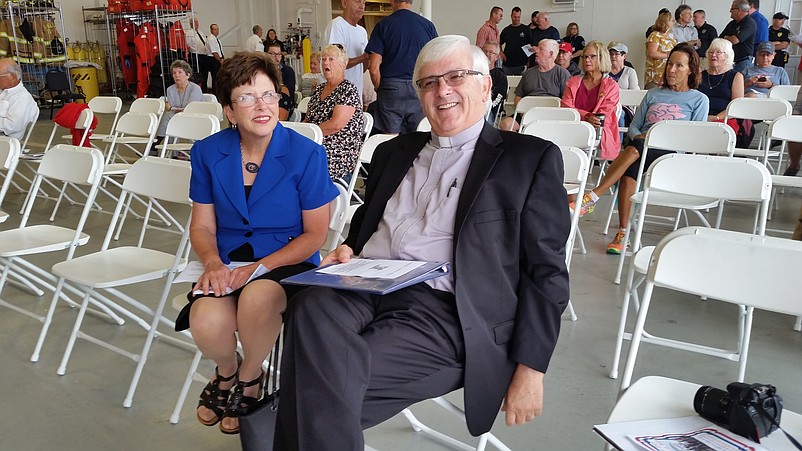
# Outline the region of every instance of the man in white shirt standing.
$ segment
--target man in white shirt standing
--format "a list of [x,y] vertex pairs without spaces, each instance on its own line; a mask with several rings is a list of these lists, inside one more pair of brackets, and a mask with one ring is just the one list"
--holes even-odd
[[330,21],[325,30],[323,40],[329,44],[338,44],[342,45],[349,59],[345,75],[347,79],[356,86],[361,96],[363,91],[363,74],[366,68],[365,64],[369,62],[369,54],[364,52],[368,39],[366,30],[358,24],[364,13],[365,0],[342,0],[343,11],[342,15]]
[[686,42],[694,47],[694,49],[698,49],[701,44],[696,27],[694,26],[692,8],[686,4],[684,4],[677,7],[675,11],[675,24],[672,30],[674,37],[678,43]]
[[194,18],[190,23],[190,29],[185,31],[186,42],[190,55],[188,61],[193,68],[194,72],[198,75],[201,87],[204,92],[208,92],[208,61],[206,45],[208,38],[200,29],[198,19]]
[[255,24],[252,29],[254,34],[247,39],[244,45],[244,51],[253,52],[264,51],[264,45],[262,39],[263,30],[261,26]]
[[0,133],[5,136],[13,137],[22,140],[25,132],[26,126],[38,118],[39,110],[35,100],[21,82],[22,72],[20,66],[10,58],[2,58],[0,62]]
[[215,91],[216,80],[216,76],[224,60],[224,55],[221,44],[218,38],[219,32],[219,26],[214,23],[210,25],[210,30],[211,34],[208,36],[207,43],[207,54],[211,56],[207,57],[209,65],[209,71],[212,77],[212,91]]

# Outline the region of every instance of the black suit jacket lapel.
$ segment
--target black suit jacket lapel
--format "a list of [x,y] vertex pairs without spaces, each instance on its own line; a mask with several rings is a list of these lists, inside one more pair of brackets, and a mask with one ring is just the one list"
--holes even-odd
[[455,247],[463,224],[469,211],[491,171],[496,161],[503,151],[501,145],[503,141],[498,130],[488,124],[485,124],[476,145],[473,157],[466,175],[457,207],[454,228],[454,243]]

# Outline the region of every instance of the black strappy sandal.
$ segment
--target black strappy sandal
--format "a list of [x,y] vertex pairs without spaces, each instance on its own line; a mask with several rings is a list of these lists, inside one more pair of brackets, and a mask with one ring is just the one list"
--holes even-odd
[[[225,411],[223,412],[221,420],[225,418],[238,418],[249,413],[256,406],[263,395],[265,375],[263,370],[258,378],[248,381],[238,381],[228,401]],[[243,396],[244,388],[253,386],[258,385],[258,392],[256,397]],[[228,429],[224,428],[221,421],[220,426],[221,432],[225,434],[239,434],[239,424],[236,428]]]
[[215,369],[215,378],[206,385],[200,396],[198,407],[202,406],[212,411],[216,416],[210,420],[205,420],[198,414],[196,408],[196,416],[199,422],[206,426],[213,426],[221,421],[227,405],[231,389],[220,390],[220,383],[234,380],[238,376],[240,367],[242,360],[241,356],[237,352],[237,371],[230,376],[224,377],[220,376],[217,366]]

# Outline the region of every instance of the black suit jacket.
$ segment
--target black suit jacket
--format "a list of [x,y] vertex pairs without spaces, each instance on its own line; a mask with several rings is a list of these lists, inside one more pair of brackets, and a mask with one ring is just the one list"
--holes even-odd
[[[468,429],[472,434],[479,435],[489,430],[493,424],[517,362],[545,373],[558,337],[562,313],[569,299],[569,283],[565,260],[565,245],[570,227],[566,193],[563,187],[563,164],[559,148],[552,143],[530,136],[500,131],[486,124],[482,131],[461,192],[456,215],[452,264],[457,309],[466,347],[464,394]],[[355,213],[346,243],[358,254],[377,228],[388,200],[393,194],[417,156],[430,137],[429,133],[413,133],[400,136],[379,146],[374,154],[366,190],[366,202]]]

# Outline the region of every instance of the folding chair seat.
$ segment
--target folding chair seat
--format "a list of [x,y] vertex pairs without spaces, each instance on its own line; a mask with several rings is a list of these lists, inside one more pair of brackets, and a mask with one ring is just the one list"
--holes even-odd
[[208,114],[218,119],[218,122],[222,121],[224,117],[222,105],[215,100],[214,102],[204,101],[199,102],[197,101],[188,103],[182,112],[184,113]]
[[[89,239],[89,235],[83,232],[84,227],[101,179],[103,164],[103,157],[97,149],[90,149],[61,144],[49,150],[42,158],[34,177],[31,192],[37,191],[45,178],[55,182],[68,182],[80,185],[88,188],[88,199],[78,215],[70,215],[69,219],[77,221],[73,227],[51,224],[29,224],[30,216],[38,196],[29,196],[23,210],[20,224],[17,228],[0,231],[0,267],[2,271],[0,278],[0,293],[10,277],[38,295],[43,295],[42,287],[53,290],[55,281],[49,272],[41,269],[25,257],[54,252],[65,251],[67,260],[72,258],[78,246],[84,245]],[[40,321],[44,321],[44,317],[0,299],[0,304],[13,310]]]
[[[640,192],[646,158],[649,150],[658,149],[701,155],[732,156],[735,147],[735,133],[726,123],[681,121],[661,121],[650,128],[646,136],[636,183],[635,194],[631,197],[632,202],[624,242],[628,243],[633,220],[638,217],[632,247],[633,251],[638,251],[645,218],[645,209],[642,204],[645,196]],[[702,170],[701,162],[699,167],[690,167],[685,174],[676,172],[672,174],[677,180],[668,179],[659,186],[652,180],[650,205],[670,208],[678,210],[677,216],[669,219],[675,230],[678,226],[681,212],[692,211],[705,225],[710,226],[700,211],[718,206],[718,216],[716,222],[716,228],[720,223],[723,210],[723,202],[719,202],[720,196],[704,195],[707,184],[713,184],[712,175],[724,178],[728,175],[719,173],[707,174]],[[627,252],[625,248],[620,256],[614,283],[619,284]],[[685,159],[677,159],[672,164],[688,164]],[[719,181],[727,186],[726,180]],[[713,170],[718,166],[714,166],[709,170]]]
[[364,201],[356,192],[356,187],[359,179],[365,180],[367,176],[367,171],[365,167],[371,160],[377,146],[382,143],[394,138],[397,135],[391,134],[377,134],[368,137],[362,146],[358,160],[348,184],[347,190],[349,201],[347,209],[346,220],[347,224],[351,219],[355,211]]
[[[751,232],[762,236],[765,232],[771,185],[770,174],[764,165],[754,160],[700,155],[671,154],[662,157],[654,162],[647,175],[632,249],[637,250],[645,216],[645,207],[651,204],[654,193],[661,197],[659,204],[671,205],[670,199],[675,199],[685,208],[694,203],[697,210],[728,200],[747,202],[757,205],[759,212]],[[644,247],[634,255],[628,270],[611,376],[613,378],[617,377],[618,365],[623,341],[626,337],[625,329],[630,299],[637,308],[639,302],[637,290],[645,277],[654,247]],[[722,266],[719,270],[727,271]]]
[[188,113],[184,111],[173,116],[168,124],[164,139],[160,151],[160,156],[163,158],[167,157],[167,152],[170,151],[174,154],[177,152],[189,157],[189,152],[194,142],[205,138],[220,131],[220,123],[214,115],[203,113]]
[[[123,406],[130,407],[141,374],[147,359],[159,325],[164,324],[172,330],[175,324],[162,316],[173,279],[186,265],[188,252],[188,218],[176,246],[176,251],[164,251],[164,237],[160,236],[146,244],[146,231],[153,228],[148,225],[148,211],[133,245],[110,246],[119,219],[124,209],[127,196],[134,195],[151,200],[173,204],[176,209],[183,208],[189,218],[190,201],[188,197],[191,170],[188,162],[154,157],[146,157],[134,163],[126,175],[120,197],[100,251],[55,264],[52,268],[52,273],[60,278],[53,302],[64,285],[73,285],[83,292],[83,300],[63,357],[57,371],[58,375],[64,375],[78,337],[135,360],[137,364]],[[137,354],[126,351],[112,344],[92,336],[81,330],[85,312],[90,301],[98,302],[134,321],[147,332],[141,351]],[[152,281],[165,279],[160,298],[151,306],[121,291],[120,287]],[[185,341],[160,333],[158,338],[191,348],[195,348]],[[44,327],[36,349],[40,348],[46,333]],[[91,363],[96,369],[98,365],[96,355]],[[144,313],[144,317],[137,316]]]
[[[630,384],[641,341],[653,343],[732,360],[739,361],[737,380],[744,381],[751,335],[753,309],[758,309],[797,316],[802,314],[802,303],[792,282],[797,276],[798,262],[802,260],[802,243],[790,240],[715,229],[693,227],[678,230],[665,237],[656,247],[650,259],[643,297],[635,324],[628,356],[621,382],[621,390],[626,389]],[[717,349],[702,345],[678,340],[650,338],[644,334],[644,325],[647,319],[655,287],[697,295],[745,307],[743,330],[738,339],[738,348],[734,351]],[[755,271],[755,268],[771,268],[771,271]]]
[[527,124],[537,120],[544,121],[555,121],[553,120],[579,122],[581,118],[578,111],[573,108],[551,107],[532,107],[524,113],[520,123],[521,129],[525,128]]
[[292,122],[282,121],[281,123],[285,128],[291,129],[317,143],[322,145],[323,141],[323,135],[322,131],[318,125],[309,123]]
[[[790,116],[792,112],[791,104],[786,100],[778,98],[739,98],[731,101],[728,105],[724,123],[731,119],[749,119],[753,121],[762,121],[769,127],[773,121],[781,117]],[[780,157],[780,151],[771,151],[771,140],[767,138],[768,128],[759,134],[757,149],[736,148],[733,156],[756,158],[769,167],[769,158]],[[774,173],[778,173],[780,161]]]
[[[4,199],[12,183],[12,180],[19,160],[20,152],[20,142],[15,138],[0,136],[0,169],[4,170],[5,174],[3,182],[0,188],[0,206],[1,208]],[[8,219],[9,215],[1,209],[0,210],[0,224]]]

